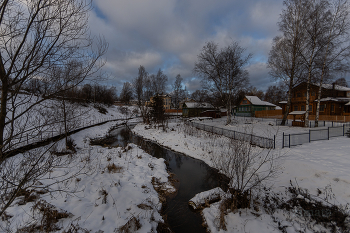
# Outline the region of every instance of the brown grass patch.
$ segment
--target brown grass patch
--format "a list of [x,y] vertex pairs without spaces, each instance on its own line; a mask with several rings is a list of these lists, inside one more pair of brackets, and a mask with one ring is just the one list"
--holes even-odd
[[118,165],[115,165],[113,162],[111,165],[110,163],[107,167],[108,172],[111,173],[121,173],[123,171],[123,167]]
[[142,225],[141,224],[139,220],[138,218],[137,220],[137,218],[133,216],[125,225],[121,226],[118,230],[118,232],[123,233],[133,233],[140,229]]
[[60,211],[55,209],[55,206],[52,205],[43,200],[41,200],[38,202],[32,207],[33,211],[39,211],[42,215],[40,220],[38,222],[23,228],[17,230],[19,231],[16,232],[22,233],[27,232],[31,233],[32,232],[49,232],[56,231],[60,230],[60,227],[56,224],[59,220],[63,218],[67,218],[72,216],[71,214],[65,211]]

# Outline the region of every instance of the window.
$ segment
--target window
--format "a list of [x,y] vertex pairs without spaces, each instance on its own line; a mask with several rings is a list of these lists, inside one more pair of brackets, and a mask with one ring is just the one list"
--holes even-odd
[[323,104],[321,105],[320,106],[320,112],[324,112],[325,109],[325,105]]
[[307,92],[304,92],[304,97],[308,96],[307,95]]
[[294,107],[294,111],[298,111],[298,106],[296,104]]
[[315,96],[315,91],[314,91],[310,94],[313,96]]
[[244,101],[241,103],[246,104],[248,103],[247,100],[242,100]]
[[301,93],[299,91],[297,94],[297,97],[301,97]]
[[312,105],[309,105],[309,112],[312,112]]
[[302,105],[301,107],[301,111],[305,111],[305,105]]
[[334,112],[335,111],[335,107],[333,103],[331,106],[331,112]]

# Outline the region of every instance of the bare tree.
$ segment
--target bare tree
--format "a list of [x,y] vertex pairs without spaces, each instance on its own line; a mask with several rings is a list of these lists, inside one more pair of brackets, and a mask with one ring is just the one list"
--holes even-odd
[[229,190],[233,195],[233,200],[230,207],[232,211],[240,207],[238,205],[245,205],[241,202],[248,202],[248,207],[250,202],[248,194],[252,191],[267,184],[267,182],[277,177],[281,170],[281,164],[283,156],[271,149],[264,149],[254,146],[250,143],[243,140],[235,140],[231,139],[230,143],[226,143],[224,147],[218,153],[214,153],[213,162],[215,167],[228,177],[230,181],[229,187],[233,189]]
[[174,104],[175,109],[179,110],[179,106],[180,102],[184,99],[184,91],[182,87],[182,78],[179,73],[176,77],[176,79],[173,85],[172,103]]
[[131,99],[132,99],[133,95],[132,89],[132,85],[128,82],[125,82],[123,85],[123,87],[120,94],[120,101],[121,101],[125,104],[129,104]]
[[286,0],[284,2],[285,10],[284,8],[280,17],[280,22],[278,23],[279,29],[283,34],[283,36],[278,36],[274,38],[272,47],[270,51],[268,62],[268,68],[270,68],[270,75],[275,78],[283,81],[288,86],[288,94],[286,110],[282,120],[281,125],[285,125],[286,120],[291,106],[292,89],[299,81],[302,77],[304,72],[304,67],[302,67],[302,60],[299,53],[304,41],[303,42],[304,33],[302,29],[305,15],[307,8],[302,0]]
[[337,79],[334,83],[337,85],[344,86],[344,87],[348,87],[348,84],[345,78],[341,78]]
[[138,102],[138,106],[140,107],[144,105],[145,97],[144,99],[145,87],[145,82],[146,84],[148,74],[143,66],[140,66],[138,70],[138,77],[135,78],[132,82],[132,84],[134,95],[136,98]]
[[248,73],[244,68],[253,54],[244,55],[246,49],[240,47],[238,43],[233,41],[230,45],[221,49],[218,48],[218,45],[213,42],[209,42],[202,48],[202,52],[198,56],[198,61],[195,65],[194,72],[199,75],[204,79],[205,87],[214,93],[215,92],[219,94],[221,98],[225,100],[227,111],[227,124],[231,124],[231,114],[232,104],[235,94],[237,94],[240,89],[249,84]]
[[166,93],[166,84],[168,80],[167,76],[165,75],[161,69],[160,68],[155,76],[154,74],[150,76],[151,85],[153,90],[153,95]]
[[349,70],[349,66],[348,61],[350,53],[350,47],[348,43],[349,39],[349,33],[350,25],[349,18],[350,8],[348,0],[332,0],[328,5],[327,12],[330,16],[328,21],[326,22],[327,26],[323,28],[324,38],[321,42],[322,42],[321,46],[323,46],[323,53],[319,62],[321,64],[319,69],[321,70],[320,78],[319,83],[320,87],[318,93],[317,105],[316,112],[315,123],[315,127],[318,127],[319,114],[320,106],[320,101],[322,94],[322,84],[324,83],[324,79],[331,73],[338,72],[346,72]]
[[287,92],[284,84],[282,83],[277,84],[279,85],[273,85],[268,87],[264,96],[264,100],[274,104],[277,105],[280,101],[285,100],[285,99],[287,96]]
[[[1,197],[0,212],[1,216],[10,205],[20,190],[34,184],[36,178],[43,175],[50,170],[49,166],[55,163],[54,157],[45,157],[45,150],[40,154],[27,153],[28,158],[24,158],[21,163],[10,163],[6,157],[8,153],[22,143],[24,134],[36,137],[55,124],[49,112],[46,99],[54,97],[68,89],[73,88],[96,73],[103,64],[100,60],[108,46],[101,38],[94,44],[94,38],[89,37],[87,21],[89,11],[91,7],[91,2],[87,0],[73,0],[69,1],[61,0],[15,1],[4,0],[0,4],[0,88],[1,92],[0,123],[0,160],[1,172],[0,185]],[[79,69],[79,78],[74,77],[65,79],[63,82],[59,82],[53,72],[52,67],[62,67],[69,65],[73,60],[81,65]],[[46,85],[42,96],[21,94],[22,89],[35,78]],[[48,166],[41,166],[44,162]],[[15,172],[17,176],[10,176]]]

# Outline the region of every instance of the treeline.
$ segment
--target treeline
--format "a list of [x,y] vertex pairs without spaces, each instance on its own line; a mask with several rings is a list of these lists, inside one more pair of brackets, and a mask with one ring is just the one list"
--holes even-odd
[[54,84],[50,83],[44,82],[38,79],[31,79],[23,88],[23,90],[36,95],[40,95],[43,97],[51,96],[52,93],[55,93],[54,97],[59,98],[64,98],[69,101],[73,102],[88,103],[102,103],[108,105],[112,105],[117,98],[117,91],[115,87],[109,87],[95,83],[96,84],[87,84],[75,86],[68,86],[63,90],[56,88]]

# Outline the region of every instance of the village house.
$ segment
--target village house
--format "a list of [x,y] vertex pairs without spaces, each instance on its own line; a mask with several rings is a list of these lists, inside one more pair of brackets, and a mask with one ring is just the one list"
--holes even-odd
[[200,117],[203,112],[210,110],[215,110],[214,106],[208,103],[187,102],[186,102],[184,104],[183,102],[182,109],[183,117]]
[[271,103],[265,101],[259,100],[261,99],[256,96],[245,96],[238,106],[236,107],[235,112],[236,110],[235,114],[238,116],[250,116],[254,117],[256,111],[269,110],[275,110],[277,106]]
[[[320,115],[325,115],[350,116],[350,88],[333,84],[322,84],[322,92],[320,102]],[[289,112],[298,111],[306,111],[306,103],[307,85],[305,81],[293,88],[292,92],[291,105]],[[315,84],[310,84],[309,115],[316,115],[317,99],[318,92],[320,86]],[[286,109],[287,101],[280,102],[282,109],[282,114],[284,114]]]
[[[170,109],[171,109],[171,97],[168,95],[160,94],[162,95],[157,95],[161,97],[163,101],[163,105],[165,110]],[[147,106],[151,106],[154,101],[154,97],[151,97],[149,103],[147,100],[146,105]]]

